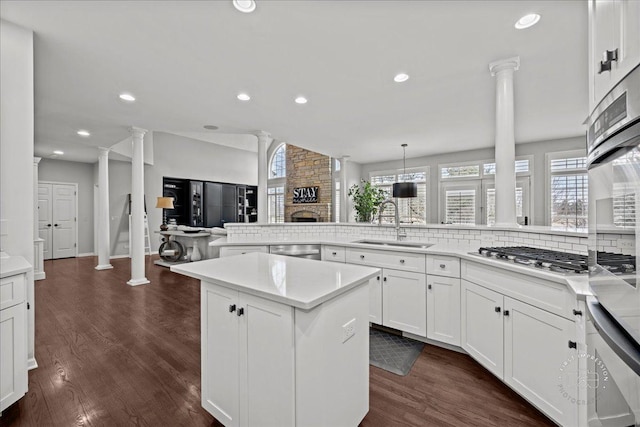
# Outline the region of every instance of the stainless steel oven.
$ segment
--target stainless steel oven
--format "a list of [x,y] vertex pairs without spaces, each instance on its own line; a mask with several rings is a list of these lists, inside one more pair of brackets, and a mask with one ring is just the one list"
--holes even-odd
[[588,298],[587,347],[587,407],[589,426],[640,426],[640,281],[636,261],[640,253],[640,66],[633,71],[608,94],[590,117],[588,133],[589,203],[589,284],[595,296]]

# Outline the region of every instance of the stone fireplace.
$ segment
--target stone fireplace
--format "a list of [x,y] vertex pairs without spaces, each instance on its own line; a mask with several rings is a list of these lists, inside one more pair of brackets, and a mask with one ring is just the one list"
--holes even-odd
[[[332,198],[331,158],[324,155],[291,145],[287,145],[286,156],[287,184],[286,183],[284,222],[328,222],[332,220],[331,214]],[[318,195],[316,203],[293,203],[293,190],[297,188],[318,186]]]

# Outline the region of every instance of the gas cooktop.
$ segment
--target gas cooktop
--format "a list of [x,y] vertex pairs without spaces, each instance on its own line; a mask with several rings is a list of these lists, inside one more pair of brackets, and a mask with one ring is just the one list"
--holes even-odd
[[[514,247],[480,247],[477,254],[483,256],[510,261],[514,263],[526,265],[558,273],[585,273],[589,272],[588,258],[586,255],[522,246]],[[597,252],[598,265],[604,269],[614,274],[627,274],[635,272],[636,264],[635,256],[605,252]]]

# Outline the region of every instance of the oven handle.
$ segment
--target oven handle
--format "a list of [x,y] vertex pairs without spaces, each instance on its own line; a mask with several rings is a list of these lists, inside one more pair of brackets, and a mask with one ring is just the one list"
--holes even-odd
[[589,316],[599,334],[610,347],[636,374],[640,376],[640,345],[627,334],[601,305],[596,298],[588,295],[586,303]]

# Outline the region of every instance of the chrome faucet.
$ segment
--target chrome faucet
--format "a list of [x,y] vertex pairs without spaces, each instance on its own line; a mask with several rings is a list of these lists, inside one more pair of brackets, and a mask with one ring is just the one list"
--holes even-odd
[[399,210],[396,202],[392,199],[388,199],[379,204],[379,208],[378,225],[381,225],[381,219],[383,216],[384,205],[388,204],[392,204],[394,207],[394,223],[396,231],[396,239],[399,241],[406,237],[406,234],[400,227]]

